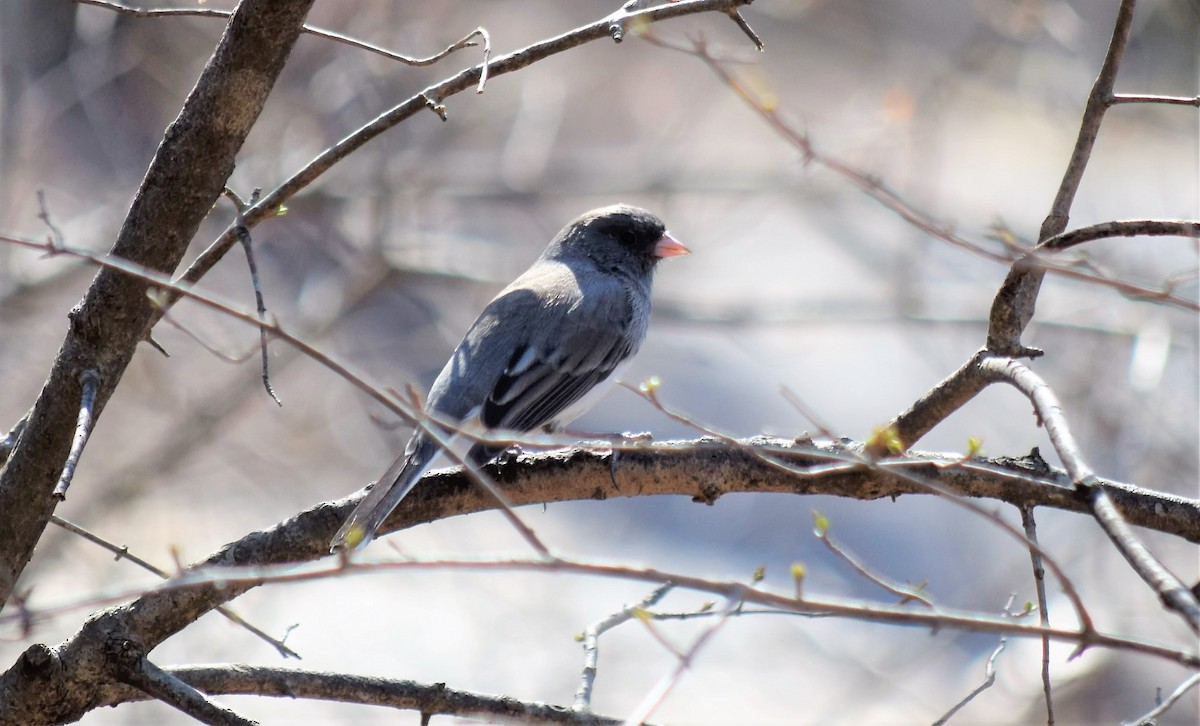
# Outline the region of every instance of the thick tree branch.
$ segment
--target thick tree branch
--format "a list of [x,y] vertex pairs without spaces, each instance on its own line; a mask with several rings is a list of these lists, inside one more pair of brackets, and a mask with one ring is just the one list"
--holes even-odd
[[[412,681],[285,668],[242,665],[222,666],[179,666],[164,670],[181,681],[207,694],[272,696],[352,703],[418,711],[428,715],[447,715],[470,719],[479,718],[509,722],[604,726],[622,724],[623,720],[587,713],[574,712],[566,707],[452,689],[443,684],[425,684]],[[114,683],[98,692],[98,706],[112,706],[146,699],[137,691]]]
[[[170,272],[177,266],[202,219],[208,214],[234,167],[234,158],[257,117],[295,41],[312,0],[244,0],[230,20],[222,39],[156,152],[110,253],[155,271]],[[24,430],[0,476],[0,601],[6,601],[57,503],[51,495],[69,451],[81,390],[80,373],[95,369],[100,381],[93,415],[98,418],[117,385],[152,317],[144,281],[109,270],[100,270],[82,302],[72,311],[70,328]]]
[[[1022,506],[1046,506],[1080,512],[1089,512],[1087,499],[1072,488],[1066,474],[1037,461],[962,461],[957,457],[918,453],[859,469],[829,468],[830,456],[840,461],[857,449],[841,444],[815,446],[758,437],[735,447],[709,440],[670,442],[622,451],[613,482],[611,452],[582,449],[513,457],[485,468],[510,501],[518,505],[571,500],[683,493],[706,503],[733,492],[823,494],[869,499],[927,492],[925,488],[889,471],[893,466],[966,496],[994,498]],[[28,714],[42,720],[66,720],[79,717],[91,707],[79,694],[117,680],[105,655],[114,641],[144,658],[157,645],[204,614],[250,589],[255,583],[209,584],[145,593],[132,602],[97,612],[71,639],[55,647],[33,646],[0,679],[0,712]],[[321,503],[269,529],[251,533],[219,550],[199,565],[205,568],[310,562],[325,557],[328,541],[357,501],[357,496],[330,503]],[[458,469],[432,472],[381,528],[381,534],[454,515],[490,509],[495,505]],[[1129,521],[1200,542],[1200,502],[1175,498],[1111,482],[1103,482]],[[797,467],[812,466],[823,472],[800,477],[762,461],[764,451]]]
[[122,680],[146,695],[170,705],[204,724],[210,724],[214,726],[254,726],[255,722],[240,716],[230,710],[215,703],[199,690],[171,673],[165,671],[144,658],[140,658],[127,668]]

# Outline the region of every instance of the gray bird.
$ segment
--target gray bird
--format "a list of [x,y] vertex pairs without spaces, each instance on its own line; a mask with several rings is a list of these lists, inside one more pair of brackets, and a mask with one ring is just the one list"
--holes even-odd
[[[532,266],[486,305],[432,385],[425,407],[437,420],[521,432],[562,426],[585,411],[629,360],[637,352],[645,336],[651,309],[652,272],[660,259],[686,254],[690,251],[668,234],[662,220],[649,212],[626,204],[597,209],[578,217],[561,230]],[[330,546],[333,552],[365,547],[385,519],[418,482],[440,447],[431,437],[418,428],[399,457],[369,491],[339,529]],[[475,463],[485,463],[503,449],[476,443],[467,455]]]

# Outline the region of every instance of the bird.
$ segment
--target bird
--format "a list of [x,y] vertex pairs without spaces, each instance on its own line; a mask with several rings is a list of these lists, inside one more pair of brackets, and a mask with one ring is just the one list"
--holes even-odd
[[[582,414],[616,378],[642,345],[649,323],[653,274],[660,259],[689,254],[690,250],[671,235],[660,218],[648,211],[624,203],[585,212],[562,228],[528,269],[490,301],[472,324],[431,386],[425,406],[436,426],[481,427],[519,432],[552,431]],[[419,426],[398,458],[364,496],[331,540],[330,552],[343,553],[364,548],[374,537],[377,529],[419,481],[440,448],[436,440]],[[485,463],[503,451],[503,447],[476,442],[466,455],[475,464]]]

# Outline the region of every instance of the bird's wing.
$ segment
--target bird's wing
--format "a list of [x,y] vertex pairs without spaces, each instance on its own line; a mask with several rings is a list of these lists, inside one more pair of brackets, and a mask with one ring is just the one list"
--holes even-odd
[[487,427],[525,431],[560,422],[562,414],[598,384],[606,380],[620,364],[634,352],[637,341],[631,341],[623,330],[586,328],[573,332],[548,349],[533,342],[517,348],[484,404],[480,413],[481,422]]
[[590,264],[576,266],[544,264],[535,275],[519,280],[510,288],[511,294],[533,294],[537,299],[538,316],[517,316],[501,321],[494,332],[504,336],[507,342],[506,358],[484,394],[479,416],[485,427],[527,431],[565,421],[569,414],[583,413],[577,403],[598,384],[609,378],[619,365],[637,351],[645,332],[645,320],[639,324],[630,290],[618,277],[597,272]]

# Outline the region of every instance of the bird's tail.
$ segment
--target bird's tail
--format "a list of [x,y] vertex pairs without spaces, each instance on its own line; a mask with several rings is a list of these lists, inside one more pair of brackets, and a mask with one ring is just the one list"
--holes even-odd
[[384,521],[419,481],[437,450],[437,445],[421,436],[414,446],[409,446],[404,454],[396,460],[375,484],[347,518],[331,541],[330,551],[336,553],[360,550],[368,544]]

